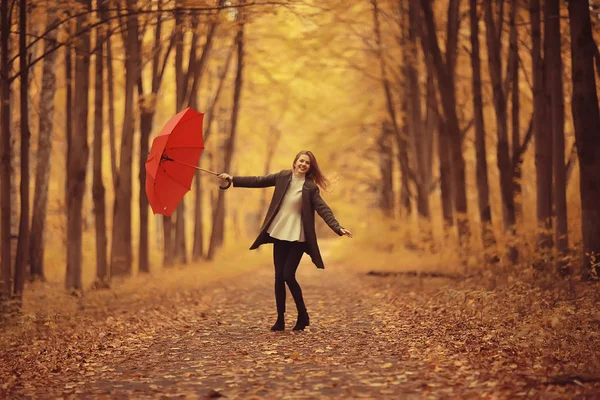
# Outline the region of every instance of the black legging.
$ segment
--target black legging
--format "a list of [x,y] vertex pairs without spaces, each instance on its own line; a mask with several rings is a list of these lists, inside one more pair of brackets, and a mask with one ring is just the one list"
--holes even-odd
[[286,294],[285,284],[286,282],[293,296],[298,312],[305,311],[305,306],[302,294],[302,290],[295,277],[296,271],[305,249],[306,242],[293,242],[274,239],[274,250],[273,254],[274,258],[275,274],[275,292],[277,312],[280,314],[284,313],[286,309]]

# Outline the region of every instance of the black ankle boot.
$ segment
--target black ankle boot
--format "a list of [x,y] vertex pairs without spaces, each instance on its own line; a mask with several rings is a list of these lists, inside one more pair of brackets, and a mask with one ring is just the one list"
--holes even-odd
[[310,325],[309,315],[308,314],[306,310],[305,310],[298,313],[298,316],[296,324],[293,329],[294,330],[304,330],[305,327]]
[[282,331],[285,329],[284,314],[285,313],[278,313],[278,317],[276,322],[271,328],[272,331]]

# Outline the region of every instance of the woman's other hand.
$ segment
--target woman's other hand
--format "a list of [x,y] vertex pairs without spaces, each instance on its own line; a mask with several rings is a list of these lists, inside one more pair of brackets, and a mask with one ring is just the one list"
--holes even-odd
[[218,178],[225,182],[232,180],[232,176],[226,173],[222,173],[218,175]]
[[344,228],[341,228],[340,233],[344,236],[349,236],[347,237],[352,238],[354,237],[351,231],[348,230]]

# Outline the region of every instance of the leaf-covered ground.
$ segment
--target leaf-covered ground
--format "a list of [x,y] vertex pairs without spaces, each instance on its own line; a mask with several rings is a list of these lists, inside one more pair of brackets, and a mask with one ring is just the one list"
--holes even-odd
[[141,298],[108,292],[94,305],[80,303],[79,309],[62,315],[26,315],[8,325],[0,337],[0,397],[151,398],[175,397],[198,398],[375,398],[600,398],[600,314],[597,310],[598,287],[591,283],[559,290],[508,279],[501,285],[480,277],[467,280],[408,277],[378,277],[341,265],[329,265],[327,270],[317,270],[304,259],[299,274],[312,324],[305,332],[291,332],[296,315],[289,292],[285,333],[268,331],[275,319],[272,268],[267,266],[208,282],[187,285],[176,291],[156,290]]

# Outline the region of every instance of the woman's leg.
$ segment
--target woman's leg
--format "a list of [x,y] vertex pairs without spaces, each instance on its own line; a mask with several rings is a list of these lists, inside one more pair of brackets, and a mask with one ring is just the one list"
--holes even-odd
[[278,314],[282,314],[285,313],[286,305],[286,293],[284,275],[284,269],[288,253],[288,243],[279,240],[275,240],[273,250],[273,255],[275,271],[275,282],[274,286],[275,290],[276,305]]
[[295,277],[296,272],[304,252],[305,244],[304,242],[292,242],[290,244],[288,253],[283,268],[283,278],[287,284],[294,299],[298,312],[303,313],[307,311],[304,302],[301,288]]

